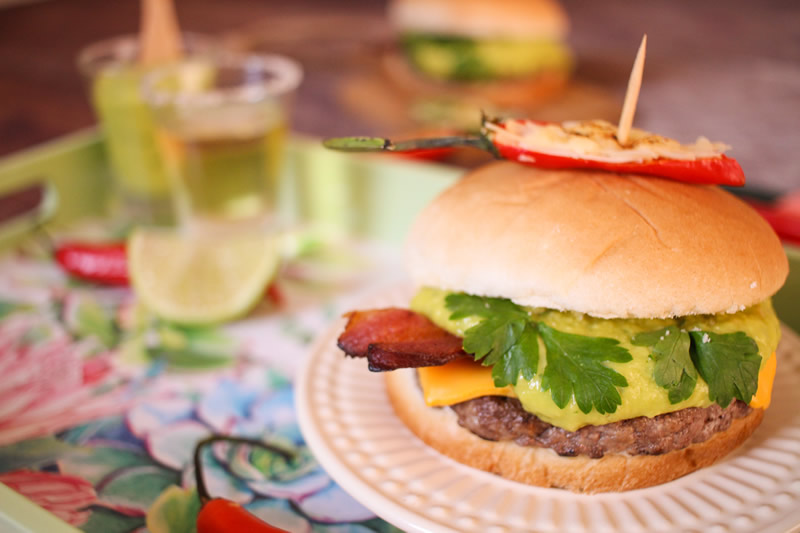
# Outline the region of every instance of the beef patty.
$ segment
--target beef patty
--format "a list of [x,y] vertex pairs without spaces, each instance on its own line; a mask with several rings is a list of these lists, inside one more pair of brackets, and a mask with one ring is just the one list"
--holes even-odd
[[450,406],[457,413],[459,424],[484,439],[495,441],[513,440],[517,445],[549,448],[563,456],[585,455],[594,458],[599,458],[606,454],[659,455],[707,440],[715,433],[728,429],[733,419],[746,416],[752,409],[746,404],[736,399],[725,409],[716,404],[703,408],[691,407],[650,418],[644,416],[598,426],[586,426],[572,432],[549,424],[523,409],[518,399],[499,396],[484,396]]

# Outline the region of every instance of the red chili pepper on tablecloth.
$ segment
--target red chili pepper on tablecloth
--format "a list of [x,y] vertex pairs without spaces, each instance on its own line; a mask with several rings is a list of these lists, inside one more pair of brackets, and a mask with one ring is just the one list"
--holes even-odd
[[267,298],[275,307],[280,308],[284,307],[286,304],[286,297],[282,289],[281,289],[276,281],[273,281],[267,288],[265,292]]
[[125,243],[108,243],[100,244],[68,242],[60,245],[56,248],[55,255],[56,261],[65,271],[74,276],[84,280],[102,284],[125,286],[129,284]]
[[227,442],[250,445],[266,449],[283,457],[288,461],[294,455],[288,451],[260,441],[244,438],[215,435],[202,440],[195,445],[194,456],[195,477],[198,494],[202,507],[198,515],[196,524],[198,533],[236,533],[240,532],[257,533],[291,533],[287,531],[271,525],[255,516],[237,503],[223,498],[212,498],[209,493],[203,475],[203,465],[201,454],[203,448],[216,442]]
[[619,143],[616,138],[616,126],[600,120],[557,123],[512,119],[494,120],[484,119],[480,136],[460,136],[405,140],[394,142],[388,139],[367,137],[350,137],[327,139],[323,144],[328,148],[345,151],[406,153],[420,150],[459,146],[469,146],[492,152],[495,156],[535,167],[559,169],[577,168],[603,170],[612,172],[650,175],[689,183],[744,186],[745,176],[738,162],[722,153],[728,146],[701,138],[692,144],[684,145],[665,137],[634,129],[627,144]]
[[227,532],[236,533],[240,532],[265,533],[290,533],[285,530],[270,525],[260,519],[235,502],[220,498],[216,498],[206,501],[197,517],[197,533],[218,533]]

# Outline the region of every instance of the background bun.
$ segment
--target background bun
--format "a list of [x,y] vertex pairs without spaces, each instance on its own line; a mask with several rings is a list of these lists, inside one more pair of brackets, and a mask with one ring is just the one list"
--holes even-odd
[[472,171],[432,202],[414,222],[407,245],[408,270],[417,284],[482,295],[509,298],[520,305],[578,311],[605,318],[649,318],[735,312],[770,297],[781,287],[788,273],[788,262],[779,240],[767,223],[752,208],[718,187],[689,185],[665,179],[580,170],[549,171],[509,162],[496,162]]
[[754,409],[744,418],[735,419],[727,430],[716,434],[707,441],[661,455],[607,455],[596,460],[585,456],[563,457],[548,449],[519,446],[510,441],[500,442],[484,440],[458,425],[455,413],[448,408],[430,408],[426,406],[418,387],[414,369],[403,369],[385,373],[388,396],[399,418],[424,442],[438,451],[461,463],[516,481],[537,486],[561,488],[587,493],[630,490],[651,486],[667,482],[714,463],[743,443],[758,426],[763,418],[763,409]]
[[398,31],[423,33],[441,35],[458,35],[479,38],[501,37],[534,40],[540,38],[562,39],[568,32],[568,18],[562,7],[554,0],[395,0],[390,3],[388,10],[389,20]]

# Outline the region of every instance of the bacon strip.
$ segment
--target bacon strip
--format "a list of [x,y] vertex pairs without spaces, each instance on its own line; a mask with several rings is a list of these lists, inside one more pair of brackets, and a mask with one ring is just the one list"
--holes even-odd
[[429,319],[420,314],[404,309],[396,308],[376,309],[378,310],[354,311],[346,314],[348,321],[343,332],[338,339],[338,346],[348,355],[354,357],[367,357],[370,371],[384,371],[402,368],[411,368],[443,365],[455,359],[468,356],[462,349],[462,339],[433,324]]

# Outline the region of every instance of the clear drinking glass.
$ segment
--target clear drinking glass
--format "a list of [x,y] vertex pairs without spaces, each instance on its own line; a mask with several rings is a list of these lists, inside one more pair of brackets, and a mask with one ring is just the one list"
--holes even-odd
[[[149,71],[138,63],[139,48],[137,35],[117,37],[89,45],[79,53],[78,66],[90,85],[91,100],[105,135],[105,141],[112,173],[115,209],[128,223],[169,224],[174,222],[170,185],[156,143],[155,128],[150,111],[141,94],[142,77]],[[184,39],[184,53],[191,57],[209,53],[214,49],[212,40],[198,35],[187,35]]]
[[301,67],[295,62],[285,57],[273,55],[243,54],[229,52],[182,62],[157,69],[145,76],[142,87],[144,96],[153,114],[159,146],[170,180],[179,223],[185,229],[203,230],[246,227],[263,229],[271,224],[274,217],[292,97],[302,78]]

